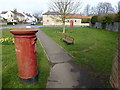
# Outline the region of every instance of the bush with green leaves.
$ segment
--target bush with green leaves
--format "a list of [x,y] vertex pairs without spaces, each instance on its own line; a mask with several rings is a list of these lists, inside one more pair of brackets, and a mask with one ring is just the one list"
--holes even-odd
[[93,16],[91,19],[91,23],[94,24],[97,22],[98,22],[98,16]]
[[98,18],[98,22],[103,22],[104,21],[109,23],[114,22],[116,22],[115,17],[116,19],[116,14],[101,14],[103,15],[99,15]]
[[111,23],[112,22],[112,18],[108,17],[110,16],[105,16],[102,22],[102,28],[105,29],[107,23]]
[[112,22],[112,18],[108,17],[110,16],[105,16],[102,22],[103,23],[107,24],[105,23],[111,23]]

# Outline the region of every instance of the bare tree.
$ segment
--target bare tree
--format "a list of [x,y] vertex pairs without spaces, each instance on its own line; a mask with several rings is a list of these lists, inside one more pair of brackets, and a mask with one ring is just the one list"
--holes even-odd
[[115,7],[115,11],[117,14],[120,10],[120,0],[117,5]]
[[87,16],[91,15],[90,14],[90,6],[91,5],[87,4],[84,10],[84,14]]
[[42,10],[40,11],[35,11],[33,15],[37,18],[38,21],[42,20],[41,19],[41,15],[43,11]]
[[118,13],[118,5],[114,6],[115,10],[115,13]]
[[112,6],[111,3],[105,2],[100,2],[97,6],[97,11],[98,15],[102,14],[113,13],[115,12],[115,10]]
[[51,10],[52,10],[59,13],[59,15],[58,15],[60,19],[59,21],[61,21],[63,25],[63,33],[65,33],[65,28],[66,16],[70,14],[73,14],[77,12],[81,9],[81,4],[82,6],[81,1],[77,0],[78,1],[72,0],[51,0],[51,1],[49,5]]
[[90,10],[90,15],[97,15],[97,8],[95,7],[91,7]]

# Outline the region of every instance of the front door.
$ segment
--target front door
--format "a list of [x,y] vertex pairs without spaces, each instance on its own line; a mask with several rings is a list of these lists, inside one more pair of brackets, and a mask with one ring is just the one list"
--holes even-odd
[[70,22],[70,27],[73,27],[74,25],[74,23],[72,19]]

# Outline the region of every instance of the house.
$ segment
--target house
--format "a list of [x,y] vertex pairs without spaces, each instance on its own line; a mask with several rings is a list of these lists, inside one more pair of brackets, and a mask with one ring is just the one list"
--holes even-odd
[[[62,22],[60,18],[60,14],[57,12],[49,11],[47,12],[42,15],[43,17],[43,25],[62,25]],[[75,26],[78,26],[83,25],[81,22],[83,18],[92,18],[89,16],[82,16],[79,14],[71,14],[66,16],[66,20],[65,24],[66,26],[70,26],[71,24]]]
[[11,11],[2,11],[0,15],[1,17],[7,20],[7,22],[21,22],[22,21],[30,23],[29,22],[37,21],[37,20],[34,16],[27,13],[22,13],[15,11],[17,12],[13,11],[9,10]]
[[23,14],[27,23],[33,22],[37,22],[37,18],[34,18],[36,17],[27,13],[23,12]]
[[[12,11],[10,11],[14,14],[13,16],[16,21],[17,19],[17,22],[20,22],[25,20],[25,18],[23,14],[19,12],[14,13],[16,12]],[[15,18],[16,16],[16,20]]]
[[9,10],[11,11],[2,11],[1,13],[1,17],[7,20],[7,22],[17,22],[24,21],[24,15],[22,13],[16,12]]
[[14,14],[14,13],[10,11],[2,11],[0,14],[2,18],[6,19],[9,23],[10,22],[14,21],[14,16],[13,18]]
[[61,21],[58,20],[60,20],[59,15],[59,13],[57,12],[51,12],[49,11],[47,12],[42,15],[43,19],[43,25],[62,25]]
[[72,15],[68,15],[67,14],[66,19],[67,20],[66,25],[74,24],[72,25],[77,26],[81,25],[81,22],[82,18],[80,14],[70,14]]

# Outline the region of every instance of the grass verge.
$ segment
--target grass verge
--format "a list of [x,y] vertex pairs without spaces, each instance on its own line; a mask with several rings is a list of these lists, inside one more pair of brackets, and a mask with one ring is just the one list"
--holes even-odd
[[[75,63],[81,66],[87,70],[90,74],[91,75],[95,78],[101,78],[101,80],[105,80],[106,83],[109,83],[109,77],[111,73],[113,59],[115,55],[116,46],[117,38],[117,33],[115,32],[107,31],[100,29],[91,28],[87,27],[66,27],[66,32],[65,34],[61,33],[62,31],[62,27],[40,27],[40,29],[44,32],[50,37],[67,51],[73,56],[74,56],[74,63]],[[75,43],[72,45],[68,45],[60,40],[60,39],[64,37],[66,35],[68,35],[75,38]]]

